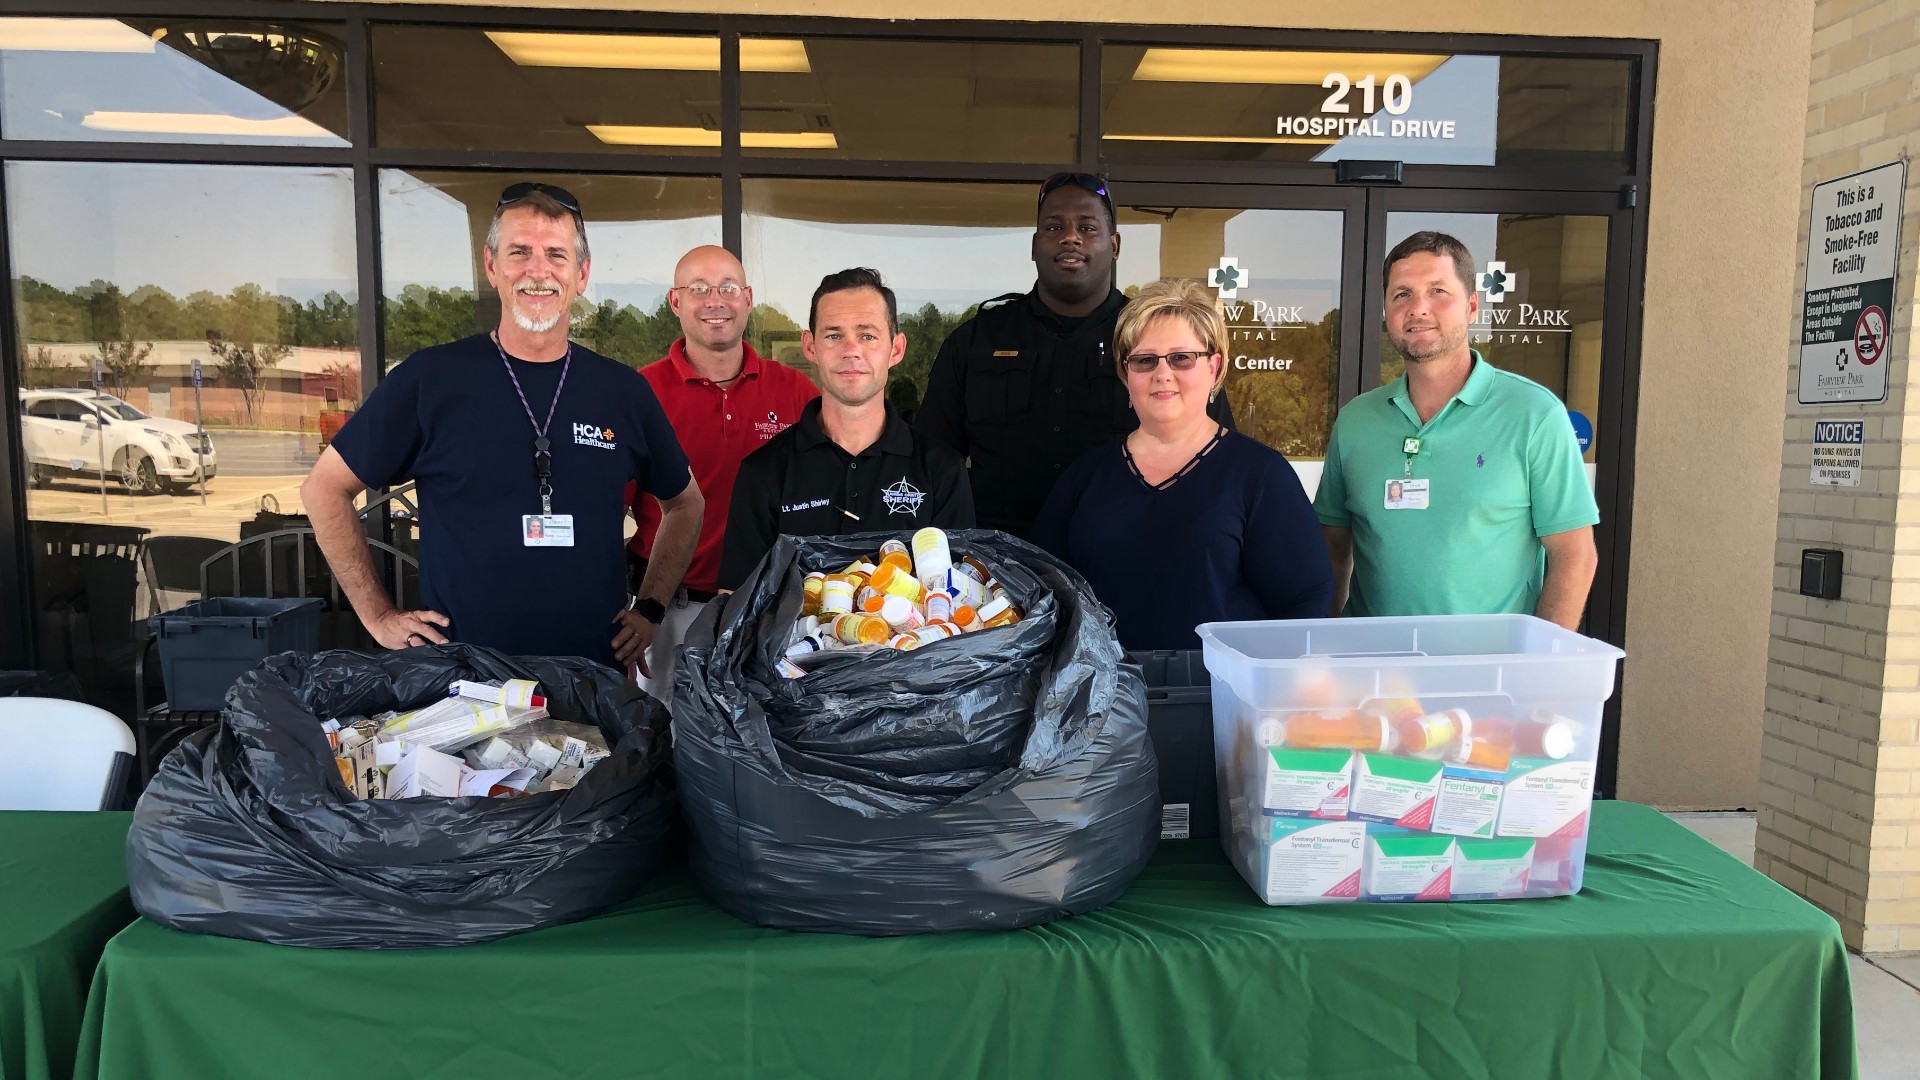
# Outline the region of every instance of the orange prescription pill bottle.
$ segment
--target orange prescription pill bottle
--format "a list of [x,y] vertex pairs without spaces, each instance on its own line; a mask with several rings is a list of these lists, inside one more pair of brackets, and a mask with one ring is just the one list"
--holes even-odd
[[1538,757],[1560,760],[1569,757],[1577,746],[1578,726],[1575,722],[1550,714],[1540,719],[1517,721],[1503,718],[1475,720],[1470,731],[1476,740],[1499,742],[1517,756]]
[[1384,717],[1358,712],[1349,712],[1341,715],[1309,713],[1289,715],[1282,720],[1285,746],[1306,749],[1354,749],[1370,752],[1385,752],[1394,746],[1390,722]]
[[882,592],[902,597],[910,602],[920,603],[926,591],[921,582],[911,574],[891,563],[887,563],[877,568],[871,579],[871,586]]
[[1504,747],[1490,740],[1464,737],[1448,758],[1454,763],[1469,768],[1494,772],[1506,772],[1511,764],[1511,753]]
[[822,614],[845,614],[853,611],[854,599],[856,588],[852,580],[845,575],[828,575],[822,585]]
[[891,563],[900,569],[912,572],[912,560],[910,552],[906,544],[898,539],[891,539],[886,541],[881,546],[879,563],[884,564]]
[[944,592],[933,592],[927,594],[925,600],[925,611],[928,621],[951,621],[954,614],[954,599]]
[[803,580],[803,602],[801,610],[801,616],[817,615],[821,612],[826,575],[819,573],[809,573]]
[[1424,715],[1409,715],[1410,710],[1403,709],[1389,719],[1401,752],[1419,755],[1437,755],[1458,742],[1471,719],[1464,710],[1455,708]]

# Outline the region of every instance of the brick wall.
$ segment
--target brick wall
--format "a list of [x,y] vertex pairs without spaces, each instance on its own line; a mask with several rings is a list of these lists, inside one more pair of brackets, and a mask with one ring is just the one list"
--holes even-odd
[[[1839,919],[1849,945],[1867,951],[1920,950],[1920,447],[1920,417],[1910,421],[1906,408],[1913,381],[1911,323],[1916,284],[1914,251],[1920,240],[1920,201],[1910,163],[1892,317],[1888,400],[1880,405],[1807,407],[1797,404],[1801,296],[1795,292],[1792,339],[1783,351],[1789,365],[1761,770],[1756,866]],[[1912,156],[1920,144],[1920,9],[1908,0],[1820,0],[1815,7],[1796,280],[1804,280],[1808,205],[1815,184]],[[1865,418],[1865,474],[1858,488],[1814,486],[1808,477],[1815,420]],[[1809,546],[1843,549],[1847,566],[1840,600],[1827,602],[1797,594],[1801,551]],[[1729,298],[1720,313],[1737,335],[1741,271],[1732,267],[1714,290]]]

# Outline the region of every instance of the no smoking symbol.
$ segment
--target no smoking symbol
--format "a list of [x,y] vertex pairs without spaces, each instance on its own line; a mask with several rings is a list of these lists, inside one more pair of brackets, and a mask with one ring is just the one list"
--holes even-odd
[[1887,345],[1888,321],[1885,311],[1877,306],[1868,306],[1862,310],[1857,318],[1853,341],[1855,355],[1863,365],[1872,365],[1881,357]]

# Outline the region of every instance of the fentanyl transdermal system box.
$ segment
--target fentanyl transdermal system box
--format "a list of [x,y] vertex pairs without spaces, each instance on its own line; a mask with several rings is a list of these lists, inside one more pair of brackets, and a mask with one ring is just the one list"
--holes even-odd
[[1355,821],[1329,821],[1264,815],[1259,821],[1266,831],[1261,860],[1264,900],[1271,905],[1355,900],[1359,897],[1366,824]]
[[1349,815],[1362,820],[1424,830],[1431,827],[1443,769],[1442,762],[1369,753],[1357,755]]
[[1528,888],[1536,843],[1530,839],[1476,839],[1463,838],[1455,840],[1452,881],[1453,899],[1502,899],[1524,896]]
[[1345,819],[1348,815],[1352,774],[1355,755],[1351,750],[1318,750],[1271,747],[1267,749],[1263,807],[1269,813],[1325,819]]
[[1414,901],[1446,900],[1451,898],[1455,840],[1451,837],[1391,826],[1367,825],[1365,838],[1362,894],[1368,899]]
[[1504,837],[1584,837],[1593,793],[1594,763],[1589,761],[1522,758],[1513,762],[1504,794],[1497,835]]

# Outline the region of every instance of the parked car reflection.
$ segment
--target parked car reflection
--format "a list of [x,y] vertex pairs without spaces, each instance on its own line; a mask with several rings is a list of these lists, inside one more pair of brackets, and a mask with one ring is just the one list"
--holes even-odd
[[25,390],[20,392],[23,433],[31,483],[37,487],[45,487],[60,475],[104,475],[118,480],[130,493],[155,494],[172,487],[184,490],[204,478],[211,479],[218,473],[218,458],[210,437],[184,421],[152,417],[111,394],[84,389]]

